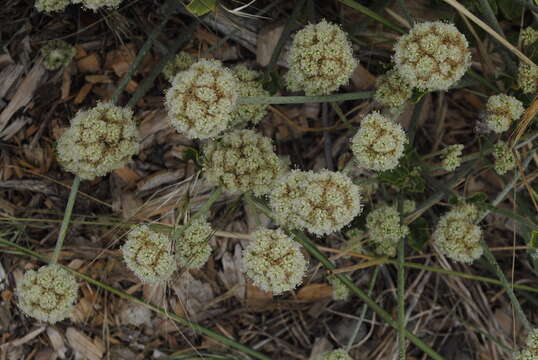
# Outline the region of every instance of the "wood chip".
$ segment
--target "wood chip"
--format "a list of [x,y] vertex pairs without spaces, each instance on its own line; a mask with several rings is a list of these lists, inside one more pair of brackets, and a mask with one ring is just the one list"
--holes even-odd
[[93,84],[89,83],[85,83],[83,87],[81,88],[74,101],[75,104],[81,104],[85,99],[89,93],[92,89],[93,88]]
[[100,73],[101,71],[101,60],[98,54],[94,53],[92,53],[77,61],[77,66],[79,70],[80,71],[84,73]]
[[47,335],[51,344],[54,349],[56,353],[61,359],[65,359],[65,354],[67,350],[64,340],[60,333],[53,327],[49,326],[47,329]]
[[320,300],[332,297],[332,287],[324,282],[320,284],[311,284],[303,287],[299,290],[297,294],[297,298],[302,301],[314,302]]
[[[275,24],[270,24],[261,29],[258,35],[256,43],[256,59],[258,63],[262,66],[267,66],[270,62],[271,57],[283,31],[284,27],[283,23],[273,23]],[[281,51],[280,58],[283,59],[282,55],[285,51]]]
[[98,360],[102,359],[105,351],[103,344],[99,341],[94,341],[89,337],[79,331],[73,327],[69,327],[66,332],[66,336],[69,344],[78,355],[85,359],[92,360]]
[[94,84],[97,83],[112,83],[112,79],[108,76],[104,75],[86,75],[85,78],[86,82]]
[[24,66],[20,64],[15,64],[5,67],[0,74],[0,98],[4,98],[9,90],[13,85],[22,75],[24,71]]

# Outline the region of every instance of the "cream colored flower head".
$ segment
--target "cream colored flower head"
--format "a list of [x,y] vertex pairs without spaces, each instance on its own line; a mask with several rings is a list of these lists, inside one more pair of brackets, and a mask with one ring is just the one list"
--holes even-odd
[[538,40],[538,31],[535,29],[531,27],[527,27],[520,32],[520,39],[523,46],[527,46],[531,45]]
[[534,65],[530,65],[523,63],[521,63],[518,70],[517,81],[519,87],[523,93],[530,94],[535,94],[538,90],[538,66]]
[[323,20],[317,24],[310,24],[296,34],[293,40],[288,59],[289,71],[286,76],[288,88],[293,91],[304,91],[306,95],[326,95],[338,90],[340,86],[347,84],[358,62],[353,56],[353,50],[345,32],[337,25]]
[[392,108],[400,108],[411,98],[413,89],[400,75],[396,69],[392,69],[377,79],[377,87],[374,96],[374,100],[380,104]]
[[252,242],[244,249],[242,256],[244,271],[249,278],[253,281],[254,285],[265,291],[269,291],[276,295],[295,289],[301,283],[307,269],[307,261],[301,251],[300,246],[280,229],[274,230],[263,229],[255,231],[251,235]]
[[65,9],[71,2],[70,0],[36,0],[35,5],[36,9],[40,12],[45,12],[50,13],[55,12],[64,11]]
[[270,204],[275,218],[278,223],[289,228],[305,230],[317,235],[323,235],[338,231],[352,221],[362,211],[361,196],[358,187],[344,174],[325,170],[315,173],[311,171],[306,172],[294,170],[276,185],[270,195]]
[[385,117],[378,112],[373,112],[363,118],[360,128],[353,138],[351,148],[358,162],[359,166],[376,171],[384,171],[396,168],[404,152],[405,145],[408,141],[406,134],[401,126]]
[[23,278],[17,289],[20,307],[25,313],[34,318],[40,320],[53,324],[68,317],[77,299],[78,285],[73,275],[58,265],[47,265],[40,268],[36,271],[31,270],[25,273]]
[[238,87],[237,80],[230,70],[226,69],[220,61],[202,59],[192,65],[188,70],[178,73],[173,79],[171,88],[166,91],[166,104],[171,125],[179,132],[184,134],[190,138],[204,139],[214,137],[219,134],[230,126],[233,118],[233,113],[236,108],[236,102],[238,94]]
[[474,224],[474,220],[477,218],[478,212],[477,208],[473,205],[469,204],[460,204],[441,217],[433,234],[433,239],[434,243],[441,253],[454,260],[469,264],[483,255],[483,249],[481,244],[482,230],[478,225]]
[[[269,96],[269,94],[263,87],[261,79],[262,75],[260,72],[249,69],[244,65],[238,65],[231,69],[238,81],[238,95],[242,97],[257,96]],[[268,104],[242,104],[237,106],[233,114],[232,126],[238,127],[242,127],[250,123],[256,125],[263,119],[267,112]]]
[[131,109],[119,107],[108,103],[101,103],[88,110],[79,111],[71,121],[71,125],[59,139],[57,145],[57,152],[58,160],[65,170],[69,171],[86,180],[91,180],[96,177],[105,175],[115,169],[125,166],[130,160],[132,156],[139,152],[139,143],[138,132],[133,117],[133,113]]
[[512,123],[520,118],[524,111],[524,108],[522,102],[511,96],[504,94],[500,94],[489,97],[486,106],[486,123],[490,129],[497,133],[501,133],[509,129]]
[[197,61],[195,56],[183,51],[182,50],[179,54],[174,57],[171,61],[167,63],[163,70],[163,74],[168,81],[172,81],[175,76],[180,72],[188,70],[190,66],[194,64]]
[[80,3],[86,8],[90,10],[96,11],[101,8],[116,8],[120,5],[123,0],[72,0],[73,3]]
[[252,191],[258,196],[268,193],[282,174],[284,170],[284,164],[274,152],[271,140],[250,130],[236,130],[223,136],[219,139],[208,143],[204,149],[204,172],[206,179],[217,185],[221,185],[225,190],[231,193],[239,193]]
[[122,248],[123,256],[126,264],[135,274],[139,279],[145,282],[153,283],[169,279],[177,267],[172,251],[172,244],[169,238],[163,234],[153,231],[146,225],[132,227],[128,235],[128,239]]
[[514,353],[514,360],[538,360],[538,328],[535,328],[530,331],[525,343],[525,348],[521,351]]
[[499,140],[494,146],[493,151],[493,155],[495,160],[494,167],[495,171],[500,175],[504,175],[507,172],[515,168],[516,166],[516,159],[513,153],[505,142]]
[[322,354],[319,360],[353,360],[344,349],[338,349]]
[[332,296],[333,300],[347,300],[350,296],[351,293],[348,287],[334,275],[328,276],[328,280],[332,288]]
[[450,145],[443,149],[442,160],[442,165],[444,170],[451,172],[453,171],[461,165],[462,157],[462,152],[465,147],[461,144],[453,144],[455,145]]
[[56,70],[60,68],[68,65],[72,60],[76,53],[76,49],[72,46],[66,42],[61,40],[53,40],[48,42],[42,47],[40,51],[43,58],[43,63],[46,69],[51,70]]
[[396,252],[396,247],[401,238],[405,237],[409,232],[409,228],[405,225],[401,224],[401,218],[399,213],[395,206],[383,205],[378,207],[369,213],[366,219],[366,226],[369,236],[369,242],[377,255],[386,256],[395,256]]
[[209,223],[204,220],[196,220],[189,224],[176,242],[176,257],[180,266],[191,269],[198,269],[204,266],[211,254],[212,249],[209,243],[214,234],[214,231]]
[[471,56],[465,36],[452,24],[437,21],[419,23],[415,24],[408,34],[401,36],[394,49],[395,53],[393,58],[397,70],[403,78],[412,86],[420,89],[429,91],[446,90],[460,80],[470,66],[471,62]]

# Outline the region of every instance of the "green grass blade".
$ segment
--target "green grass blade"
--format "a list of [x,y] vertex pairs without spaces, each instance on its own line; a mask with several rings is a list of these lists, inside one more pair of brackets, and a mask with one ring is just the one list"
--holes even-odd
[[75,203],[78,190],[81,180],[79,176],[75,176],[70,192],[67,204],[65,209],[64,216],[60,229],[58,238],[56,242],[55,249],[51,260],[51,264],[56,264],[59,258],[67,232],[68,227],[71,219],[73,208]]
[[400,33],[405,33],[405,30],[379,15],[368,8],[353,0],[336,0],[341,3],[350,7],[379,22],[392,29]]
[[356,92],[340,94],[319,96],[261,96],[239,97],[237,104],[291,104],[314,103],[334,102],[356,100],[372,99],[374,92],[372,91],[365,91],[363,92]]

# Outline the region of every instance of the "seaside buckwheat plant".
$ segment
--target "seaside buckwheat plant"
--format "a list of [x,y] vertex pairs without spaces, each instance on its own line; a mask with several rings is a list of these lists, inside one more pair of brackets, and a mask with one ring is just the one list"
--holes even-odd
[[358,186],[353,183],[350,178],[341,173],[323,170],[317,173],[310,171],[306,172],[295,170],[289,173],[285,178],[277,183],[270,195],[270,203],[275,219],[278,223],[293,229],[303,229],[317,235],[323,235],[338,231],[348,224],[362,211],[361,196]]
[[231,71],[225,68],[220,61],[202,59],[195,63],[187,70],[179,73],[173,78],[171,87],[166,92],[166,104],[171,125],[179,132],[191,138],[205,139],[215,137],[230,126],[236,106],[236,102],[238,94],[238,87],[237,80]]
[[163,74],[168,81],[172,81],[175,76],[180,72],[188,70],[190,66],[194,64],[197,60],[195,56],[183,51],[182,51],[177,55],[169,62],[165,66],[163,70]]
[[461,144],[453,144],[455,145],[450,145],[443,149],[442,160],[442,166],[444,170],[451,172],[453,171],[461,165],[462,158],[462,152],[465,146]]
[[163,281],[169,279],[177,267],[172,251],[172,245],[170,240],[166,235],[155,232],[145,225],[140,225],[132,228],[128,235],[128,239],[122,247],[123,256],[126,264],[135,274],[138,278],[145,282],[152,283]]
[[96,177],[105,175],[115,169],[123,167],[139,149],[139,143],[138,134],[131,109],[119,107],[108,103],[101,103],[90,109],[79,111],[71,121],[71,125],[59,139],[57,143],[57,153],[60,164],[67,170],[86,180],[91,180]]
[[[270,94],[263,87],[261,80],[262,74],[257,71],[249,69],[244,65],[240,64],[231,69],[238,81],[238,95],[242,97],[255,96],[267,96]],[[242,104],[237,106],[233,114],[232,126],[243,127],[249,122],[255,125],[259,123],[267,113],[267,104]]]
[[322,354],[319,360],[353,360],[344,349],[338,349]]
[[198,269],[204,266],[211,254],[212,249],[208,242],[214,234],[214,231],[209,223],[204,220],[196,220],[189,224],[176,242],[176,257],[180,266],[190,269]]
[[478,210],[473,204],[459,204],[440,218],[433,235],[433,240],[440,252],[453,260],[469,264],[483,255],[483,249],[480,242],[482,235],[482,231],[480,227],[473,222],[478,217]]
[[247,276],[251,279],[255,285],[265,291],[271,292],[275,295],[294,289],[301,283],[307,268],[307,261],[301,251],[301,247],[280,229],[275,230],[261,229],[251,233],[252,242],[244,249],[242,254],[244,270]]
[[401,220],[400,215],[395,206],[381,205],[369,213],[366,219],[366,226],[369,236],[369,242],[373,247],[375,254],[383,256],[395,256],[396,252],[396,247],[400,239],[406,236],[409,232],[408,226],[401,224]]
[[372,112],[363,118],[360,128],[353,138],[352,141],[351,149],[358,162],[359,166],[378,171],[385,171],[396,168],[398,163],[404,152],[405,145],[408,141],[406,134],[401,126],[385,117],[378,112]]
[[72,60],[76,53],[76,48],[64,41],[60,40],[53,40],[48,42],[41,48],[40,52],[43,58],[43,64],[47,70],[56,70],[60,68],[68,65]]
[[538,31],[531,27],[526,27],[528,28],[523,29],[520,34],[521,43],[523,46],[527,46],[531,45],[538,40]]
[[104,7],[109,8],[117,8],[123,0],[72,0],[73,3],[80,3],[86,8],[90,10],[96,11],[99,9]]
[[534,328],[536,329],[532,329],[527,337],[525,344],[525,348],[522,350],[514,353],[514,360],[538,360],[538,328]]
[[328,280],[332,288],[332,296],[333,300],[347,300],[351,294],[351,293],[347,286],[340,281],[336,276],[330,276],[329,275]]
[[515,168],[516,166],[516,160],[514,155],[506,143],[502,141],[498,141],[494,146],[493,151],[493,155],[495,160],[494,167],[495,171],[500,175],[504,175],[507,172]]
[[316,24],[310,24],[296,34],[293,40],[288,57],[289,71],[286,76],[288,88],[292,91],[304,91],[306,95],[326,95],[337,90],[341,86],[347,84],[358,62],[353,56],[353,50],[345,32],[337,25],[323,20]]
[[374,96],[374,100],[380,104],[392,108],[400,108],[411,98],[413,89],[400,75],[396,69],[392,69],[377,79],[376,83],[377,87]]
[[36,0],[35,4],[35,8],[40,12],[45,12],[49,13],[62,11],[72,2],[69,0]]
[[524,111],[524,108],[522,102],[511,96],[504,94],[500,94],[489,97],[486,106],[486,123],[490,129],[497,133],[501,133],[509,129],[512,123],[520,118]]
[[17,290],[19,301],[19,306],[26,314],[37,319],[53,324],[68,317],[72,309],[77,298],[78,285],[73,275],[58,265],[47,265],[40,268],[36,271],[31,270],[26,272]]
[[452,24],[437,21],[419,23],[415,24],[408,34],[402,36],[395,45],[394,61],[398,72],[410,85],[419,89],[431,91],[446,90],[460,80],[470,66],[471,62],[471,55],[465,36]]
[[519,87],[523,93],[530,94],[535,94],[538,90],[538,66],[530,65],[523,63],[521,63],[518,70],[517,81]]
[[279,177],[283,174],[284,164],[274,152],[271,140],[250,130],[235,130],[219,139],[208,143],[204,149],[204,174],[208,181],[221,186],[230,193],[253,191],[255,195],[260,196],[269,192]]

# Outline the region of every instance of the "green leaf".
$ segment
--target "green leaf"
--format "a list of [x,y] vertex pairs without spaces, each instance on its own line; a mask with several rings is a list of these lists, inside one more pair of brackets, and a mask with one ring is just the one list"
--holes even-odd
[[187,10],[192,14],[196,16],[201,16],[205,15],[210,12],[215,11],[218,3],[217,0],[192,0],[186,7]]
[[479,207],[484,207],[484,205],[488,203],[489,200],[487,194],[486,194],[482,192],[479,192],[475,193],[471,196],[467,198],[467,202],[474,204]]
[[528,246],[534,249],[538,249],[538,231],[535,230],[531,232],[530,242],[529,240]]
[[409,225],[410,231],[408,238],[408,244],[414,249],[418,251],[423,251],[428,241],[429,237],[429,223],[422,217],[417,219]]

